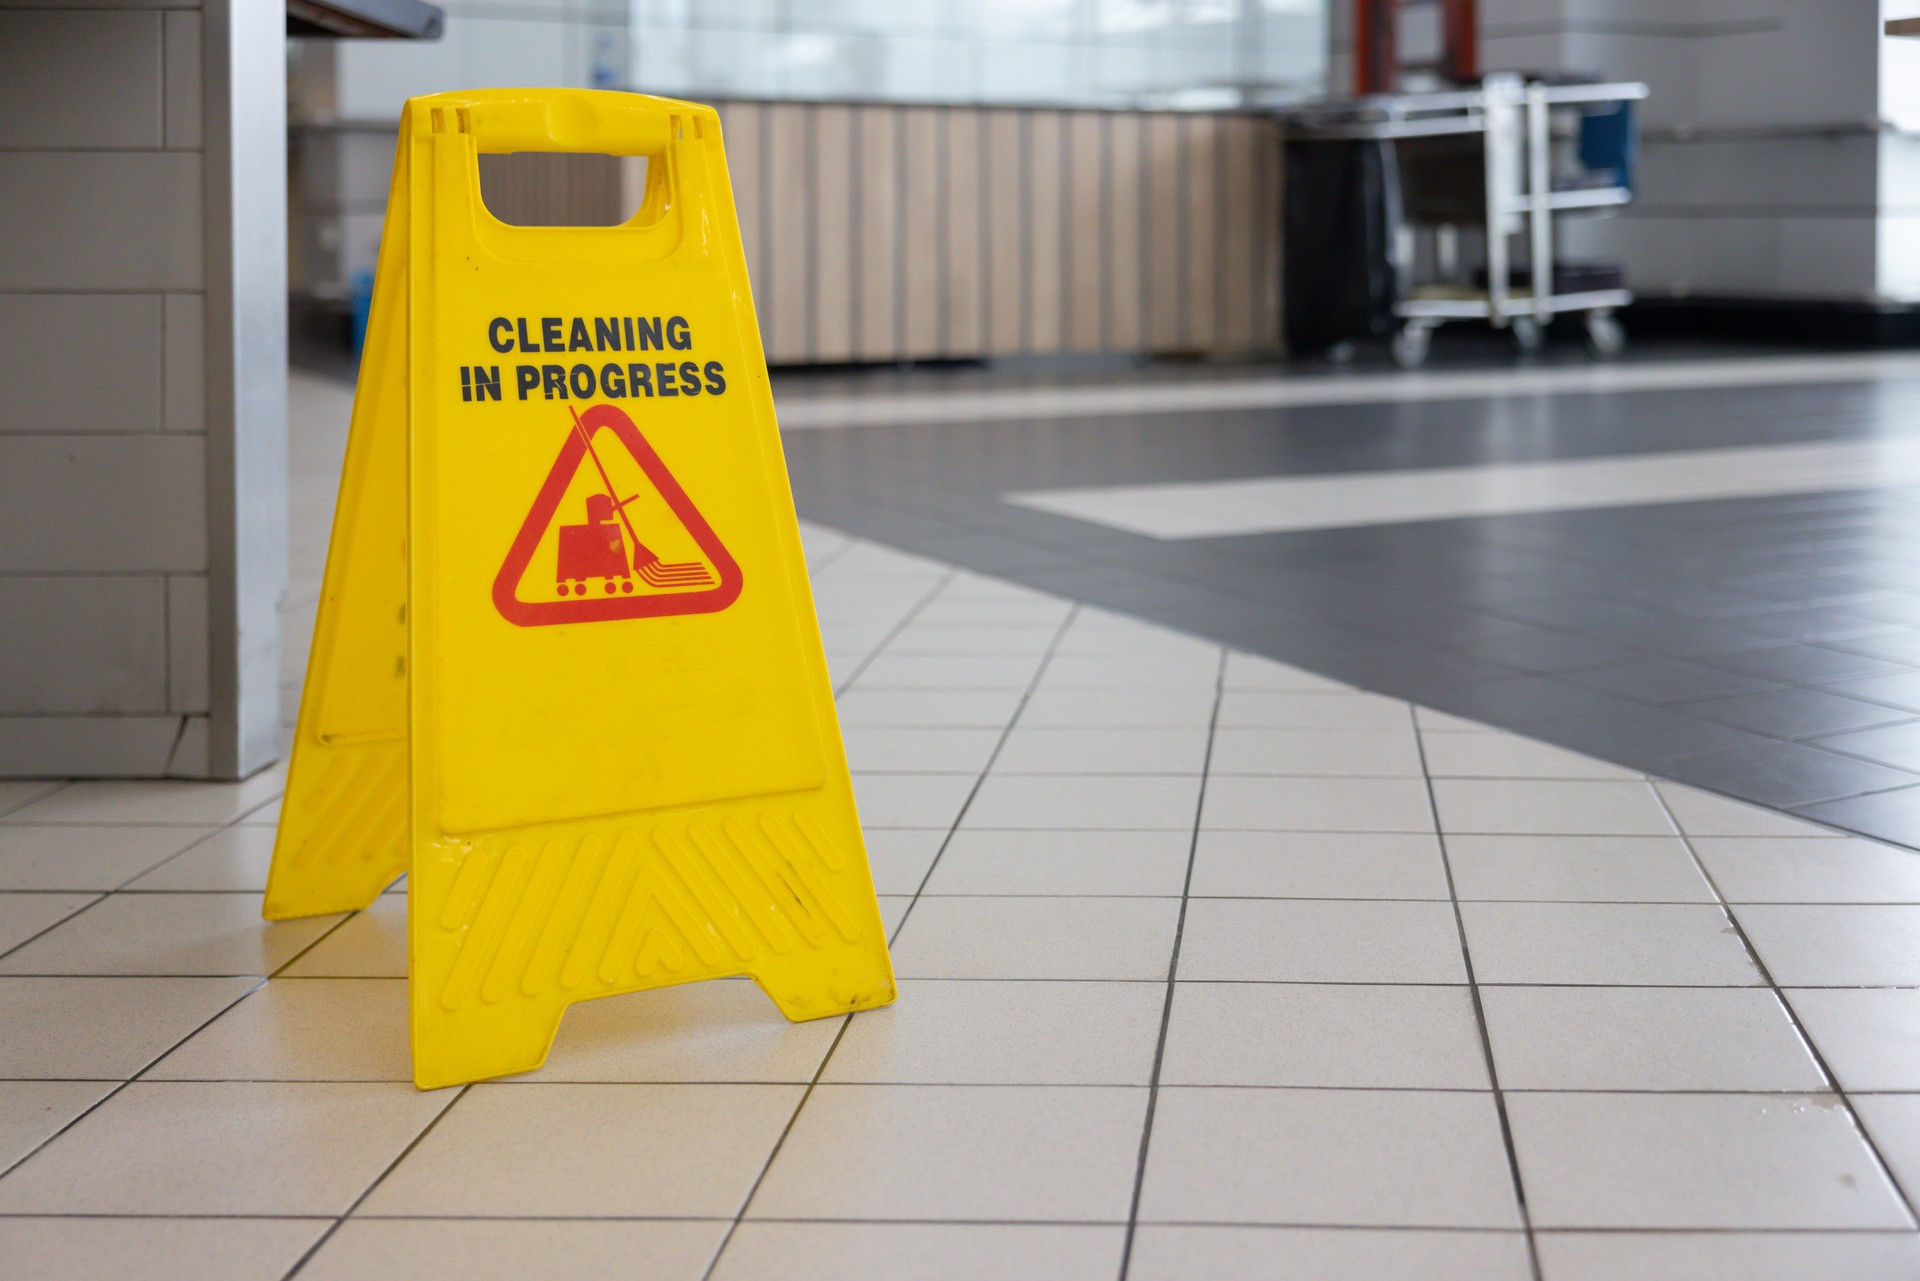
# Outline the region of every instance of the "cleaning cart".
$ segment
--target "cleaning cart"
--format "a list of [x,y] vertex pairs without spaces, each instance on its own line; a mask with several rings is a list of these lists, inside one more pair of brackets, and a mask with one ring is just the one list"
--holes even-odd
[[1433,329],[1455,321],[1481,321],[1508,332],[1523,355],[1539,350],[1547,323],[1562,312],[1582,315],[1592,352],[1603,357],[1619,353],[1625,340],[1616,312],[1633,300],[1619,264],[1567,261],[1560,254],[1559,220],[1614,211],[1633,200],[1637,134],[1633,104],[1648,92],[1640,83],[1551,83],[1492,73],[1476,88],[1450,92],[1375,96],[1303,105],[1283,114],[1288,176],[1284,291],[1289,342],[1297,352],[1327,351],[1368,336],[1388,338],[1395,361],[1408,369],[1424,363]]

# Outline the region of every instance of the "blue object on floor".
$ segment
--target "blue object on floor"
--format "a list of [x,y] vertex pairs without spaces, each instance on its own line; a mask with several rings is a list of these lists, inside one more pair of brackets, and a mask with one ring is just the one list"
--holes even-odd
[[352,276],[350,284],[350,336],[351,350],[356,357],[362,352],[368,327],[374,284],[374,272],[370,269],[357,272]]

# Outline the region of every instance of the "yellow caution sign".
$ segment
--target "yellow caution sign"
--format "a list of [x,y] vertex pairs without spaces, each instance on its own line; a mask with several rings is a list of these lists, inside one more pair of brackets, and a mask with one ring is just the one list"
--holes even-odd
[[[264,914],[271,920],[360,908],[407,872],[414,1080],[424,1089],[530,1069],[542,1063],[566,1005],[585,999],[713,977],[749,975],[796,1021],[886,1004],[895,991],[818,633],[754,315],[715,111],[693,104],[604,91],[506,90],[417,97],[404,112],[366,350]],[[647,157],[646,200],[632,220],[615,228],[516,228],[492,218],[480,199],[477,156],[512,151],[600,152]]]

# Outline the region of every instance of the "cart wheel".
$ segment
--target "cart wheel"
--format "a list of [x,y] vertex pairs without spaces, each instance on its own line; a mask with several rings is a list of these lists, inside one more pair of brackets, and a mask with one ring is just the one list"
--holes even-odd
[[1390,344],[1391,355],[1396,365],[1403,369],[1415,369],[1424,364],[1429,353],[1431,332],[1427,327],[1416,325],[1406,325],[1395,331]]
[[576,580],[573,585],[574,594],[582,596],[586,594],[587,588],[586,583],[581,580]]
[[609,595],[614,594],[616,590],[616,585],[613,579],[609,578],[604,580],[604,592]]
[[620,589],[623,593],[630,594],[635,590],[633,584],[630,579],[621,581]]
[[563,582],[556,585],[557,593],[563,596],[568,595],[570,590],[567,584]]
[[1609,312],[1589,312],[1585,321],[1589,348],[1594,356],[1605,359],[1616,357],[1623,351],[1625,343],[1624,329],[1617,317]]
[[1520,355],[1529,356],[1538,354],[1544,346],[1544,327],[1538,319],[1532,316],[1521,315],[1512,318],[1509,326],[1512,342]]

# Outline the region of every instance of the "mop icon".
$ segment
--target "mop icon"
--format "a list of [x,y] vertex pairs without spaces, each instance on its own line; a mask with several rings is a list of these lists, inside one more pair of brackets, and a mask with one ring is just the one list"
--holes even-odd
[[708,587],[715,581],[700,562],[665,562],[639,539],[625,509],[640,496],[618,497],[611,478],[578,414],[573,410],[574,426],[605,487],[605,492],[586,496],[586,523],[559,526],[555,582],[559,595],[587,595],[590,579],[601,579],[605,594],[634,592],[633,576],[655,589],[670,590]]

